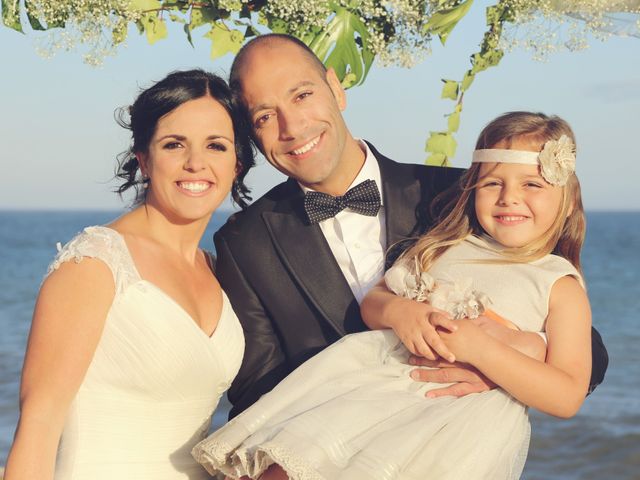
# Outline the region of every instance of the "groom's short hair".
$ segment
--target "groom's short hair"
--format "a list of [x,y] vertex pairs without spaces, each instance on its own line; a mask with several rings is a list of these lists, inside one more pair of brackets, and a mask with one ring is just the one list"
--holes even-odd
[[272,46],[281,43],[289,43],[299,47],[308,59],[313,67],[317,69],[320,74],[322,79],[326,81],[326,67],[311,49],[303,42],[297,38],[289,35],[276,33],[271,33],[260,35],[250,41],[243,46],[235,57],[231,67],[229,79],[229,84],[235,95],[239,95],[241,88],[241,77],[240,73],[246,61],[247,57],[252,50],[262,45],[267,45]]

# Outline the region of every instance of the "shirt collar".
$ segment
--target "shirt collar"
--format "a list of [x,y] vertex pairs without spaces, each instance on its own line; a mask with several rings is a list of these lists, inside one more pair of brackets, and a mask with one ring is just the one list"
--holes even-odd
[[[365,161],[361,169],[355,178],[349,186],[347,190],[367,180],[372,180],[376,183],[382,199],[382,191],[381,175],[379,165],[377,159],[370,149],[367,143],[360,139],[356,139],[360,147],[365,153]],[[310,191],[316,191],[303,185],[298,182],[299,185],[305,194]]]

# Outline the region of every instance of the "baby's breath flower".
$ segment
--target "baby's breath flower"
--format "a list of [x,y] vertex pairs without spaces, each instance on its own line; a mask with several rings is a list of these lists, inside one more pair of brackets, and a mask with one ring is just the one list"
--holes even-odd
[[[360,20],[367,30],[366,46],[381,65],[413,66],[430,53],[431,33],[423,27],[435,13],[460,5],[461,0],[321,0],[271,0],[264,2],[245,0],[218,0],[212,3],[220,10],[232,13],[231,21],[237,21],[239,12],[248,5],[278,31],[284,31],[300,38],[310,38],[323,31],[337,13],[336,7],[346,10]],[[513,21],[504,25],[498,47],[507,50],[522,47],[532,51],[535,58],[543,59],[550,53],[562,48],[577,50],[586,48],[588,36],[604,39],[614,33],[625,33],[640,36],[640,1],[634,0],[502,0],[499,5],[507,7],[512,14]],[[208,6],[209,2],[195,2],[178,3],[165,0],[31,0],[26,5],[32,17],[36,17],[48,28],[54,27],[49,35],[41,41],[40,50],[50,55],[59,50],[72,50],[82,46],[85,59],[88,63],[97,64],[105,57],[114,54],[118,44],[126,37],[126,29],[130,24],[156,15],[166,19],[181,19],[188,22],[190,15]],[[141,11],[146,8],[158,8],[157,12]]]
[[54,29],[49,31],[45,37],[41,38],[38,50],[40,54],[51,56],[58,50],[69,51],[74,50],[81,45],[85,47],[83,58],[86,63],[93,65],[99,65],[106,56],[114,55],[116,48],[113,39],[113,32],[123,20],[127,22],[134,22],[140,18],[140,13],[130,9],[130,0],[32,0],[29,4],[30,13],[46,25],[64,27],[63,30]]
[[636,0],[571,0],[567,1],[551,0],[510,0],[509,4],[515,16],[515,22],[507,25],[501,39],[501,47],[507,50],[523,48],[532,52],[535,59],[544,60],[549,54],[562,49],[575,51],[587,48],[589,36],[604,41],[613,34],[628,35],[638,35],[640,31],[640,17],[634,23],[629,19],[640,14],[640,3]]

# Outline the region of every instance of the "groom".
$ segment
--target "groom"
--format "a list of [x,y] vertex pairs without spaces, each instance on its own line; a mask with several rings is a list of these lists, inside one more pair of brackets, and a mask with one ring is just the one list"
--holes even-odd
[[[289,177],[245,210],[233,216],[214,237],[218,257],[215,271],[243,326],[246,342],[243,364],[228,393],[232,405],[231,418],[243,411],[303,362],[345,335],[366,329],[359,312],[359,304],[369,288],[382,278],[386,248],[419,233],[429,226],[429,218],[424,215],[434,197],[453,183],[461,173],[460,169],[397,163],[383,156],[370,144],[354,139],[347,128],[341,112],[347,107],[345,94],[334,71],[326,69],[310,50],[295,38],[272,34],[258,37],[243,47],[231,67],[230,85],[244,106],[253,130],[254,140],[270,164]],[[464,394],[489,388],[488,382],[472,370],[459,366],[445,370],[421,371],[420,380],[465,382],[444,393]],[[606,352],[598,334],[594,332],[594,366],[592,384],[601,383],[607,363]]]

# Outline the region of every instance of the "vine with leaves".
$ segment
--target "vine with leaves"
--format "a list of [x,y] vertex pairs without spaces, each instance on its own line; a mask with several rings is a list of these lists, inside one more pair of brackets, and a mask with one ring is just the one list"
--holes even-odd
[[426,160],[427,165],[448,166],[450,159],[454,157],[457,146],[454,134],[459,128],[464,96],[473,82],[477,74],[491,67],[498,65],[504,54],[503,50],[500,45],[500,41],[504,23],[513,21],[516,17],[510,1],[502,1],[497,4],[486,9],[487,30],[480,45],[480,50],[471,56],[471,68],[467,70],[460,81],[443,79],[444,84],[440,98],[452,100],[456,102],[453,112],[447,115],[447,131],[431,131],[425,149],[429,154]]
[[[444,45],[455,27],[471,8],[474,0],[83,0],[0,0],[3,25],[24,34],[27,24],[32,31],[49,32],[47,50],[85,48],[84,61],[96,65],[126,42],[132,26],[152,44],[169,37],[168,23],[181,24],[187,40],[193,45],[195,35],[200,33],[211,42],[211,59],[228,54],[235,54],[248,39],[266,32],[286,33],[298,37],[308,45],[327,66],[334,69],[346,89],[363,83],[375,60],[383,65],[413,66],[429,53],[431,40],[436,37]],[[453,134],[458,131],[464,98],[478,73],[499,64],[505,52],[505,30],[509,25],[538,24],[545,20],[558,24],[571,19],[580,22],[593,32],[611,31],[611,12],[640,15],[640,0],[573,0],[561,2],[554,0],[501,0],[486,9],[487,30],[481,42],[479,51],[471,56],[471,65],[460,81],[445,79],[440,97],[455,101],[453,111],[447,116],[447,129],[431,131],[425,146],[428,164],[448,166],[458,146]],[[529,41],[525,44],[539,50],[552,49],[553,45]],[[640,31],[638,22],[631,34]],[[510,42],[516,45],[517,39],[511,38]]]

